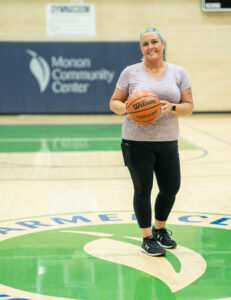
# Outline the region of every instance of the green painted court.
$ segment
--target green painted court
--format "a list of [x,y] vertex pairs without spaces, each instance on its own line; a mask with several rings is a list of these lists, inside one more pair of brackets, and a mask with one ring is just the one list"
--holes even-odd
[[[121,124],[90,124],[78,125],[73,125],[16,125],[18,126],[10,125],[0,126],[0,152],[36,152],[40,151],[44,152],[55,151],[97,151],[120,150],[121,132],[122,128]],[[183,139],[180,139],[179,144],[180,149],[185,150],[195,150],[196,147]]]

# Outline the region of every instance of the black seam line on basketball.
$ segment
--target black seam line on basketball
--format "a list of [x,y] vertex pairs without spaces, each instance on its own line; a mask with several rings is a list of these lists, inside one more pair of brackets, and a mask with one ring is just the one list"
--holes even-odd
[[144,96],[137,98],[131,102],[127,108],[128,108],[136,101],[142,98],[152,97],[152,100],[156,100],[157,97],[150,95],[146,96]]
[[134,114],[139,113],[144,111],[149,110],[156,107],[160,106],[160,104],[147,108],[146,109],[133,112],[128,112],[128,114]]
[[[150,123],[147,123],[147,122],[151,121],[151,123],[157,120],[157,119],[149,119],[144,121],[136,120],[136,121],[132,120],[137,123],[136,123],[141,124],[141,123],[145,123],[147,125],[150,124]],[[146,123],[147,123],[147,124]]]
[[[150,119],[148,120],[143,121],[137,120],[136,121],[132,120],[138,124],[143,125],[148,125],[157,120],[158,119]],[[150,121],[150,123],[146,123],[149,122]],[[143,123],[145,124],[140,124]]]
[[156,100],[156,97],[150,96],[143,96],[134,100],[129,104],[128,108],[136,101],[140,99],[150,97],[154,97],[149,100]]

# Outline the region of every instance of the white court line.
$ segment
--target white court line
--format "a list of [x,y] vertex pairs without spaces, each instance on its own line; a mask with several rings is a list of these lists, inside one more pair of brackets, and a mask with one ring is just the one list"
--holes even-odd
[[111,137],[107,138],[103,137],[96,138],[92,137],[86,138],[87,137],[75,138],[70,137],[68,138],[47,138],[43,137],[45,138],[0,138],[0,142],[37,142],[46,140],[47,141],[71,141],[101,141],[116,140],[121,140],[121,137]]
[[207,187],[195,188],[197,187],[193,188],[183,188],[180,190],[191,191],[230,191],[231,189],[231,187],[213,187],[215,188]]
[[[124,193],[133,192],[133,189],[124,189],[120,190],[116,189],[91,189],[87,190],[78,190],[58,191],[39,191],[35,192],[25,191],[0,191],[0,195],[3,194],[17,194],[15,195],[24,194],[35,194],[33,195],[40,194],[56,194],[56,193],[60,194],[64,193],[65,195],[68,194],[91,194],[95,192],[114,193]],[[183,188],[180,190],[185,191],[230,191],[231,189],[231,187],[219,187],[217,188]]]
[[59,194],[63,193],[66,194],[68,193],[87,194],[95,192],[104,192],[122,193],[133,192],[133,190],[131,189],[122,189],[124,190],[112,189],[109,190],[105,189],[97,189],[95,190],[85,190],[61,191],[40,191],[36,192],[24,191],[10,191],[6,192],[0,191],[0,194],[36,194],[54,194],[58,193]]

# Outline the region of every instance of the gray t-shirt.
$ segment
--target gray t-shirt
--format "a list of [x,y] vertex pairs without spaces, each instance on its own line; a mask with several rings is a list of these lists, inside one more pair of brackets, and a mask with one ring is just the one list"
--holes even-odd
[[[173,103],[179,103],[181,98],[180,91],[190,88],[190,84],[189,79],[184,69],[179,66],[169,63],[166,64],[166,70],[164,76],[160,79],[156,78],[146,71],[142,62],[126,67],[121,73],[116,86],[119,89],[123,91],[128,92],[129,96],[140,90],[150,90],[158,96],[160,100],[166,100]],[[179,135],[179,129],[177,117],[176,115],[170,113],[161,115],[159,117],[155,122],[147,125],[140,125],[135,123],[128,115],[123,123],[122,134],[123,139],[139,141],[170,141],[177,140]]]

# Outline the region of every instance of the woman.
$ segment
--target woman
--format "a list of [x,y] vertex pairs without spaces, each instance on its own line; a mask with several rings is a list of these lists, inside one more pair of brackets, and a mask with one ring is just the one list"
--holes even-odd
[[[134,185],[134,196],[133,203],[137,221],[142,233],[143,239],[141,250],[147,254],[153,256],[164,256],[166,253],[165,248],[174,248],[178,245],[170,236],[166,228],[166,222],[174,203],[176,195],[180,186],[180,168],[178,150],[178,138],[179,132],[177,117],[191,114],[193,110],[193,102],[190,84],[188,77],[184,70],[179,66],[165,62],[164,55],[165,43],[159,31],[154,28],[146,28],[140,36],[140,44],[143,57],[143,61],[125,68],[120,76],[110,102],[110,109],[117,114],[126,114],[126,102],[129,96],[140,90],[149,90],[156,94],[159,98],[161,103],[161,115],[154,123],[146,125],[138,125],[127,116],[124,122],[122,132],[122,148],[125,164],[128,168]],[[154,226],[151,228],[152,217],[150,197],[153,183],[153,172],[155,174],[159,189],[154,208],[155,214],[155,219]]]

